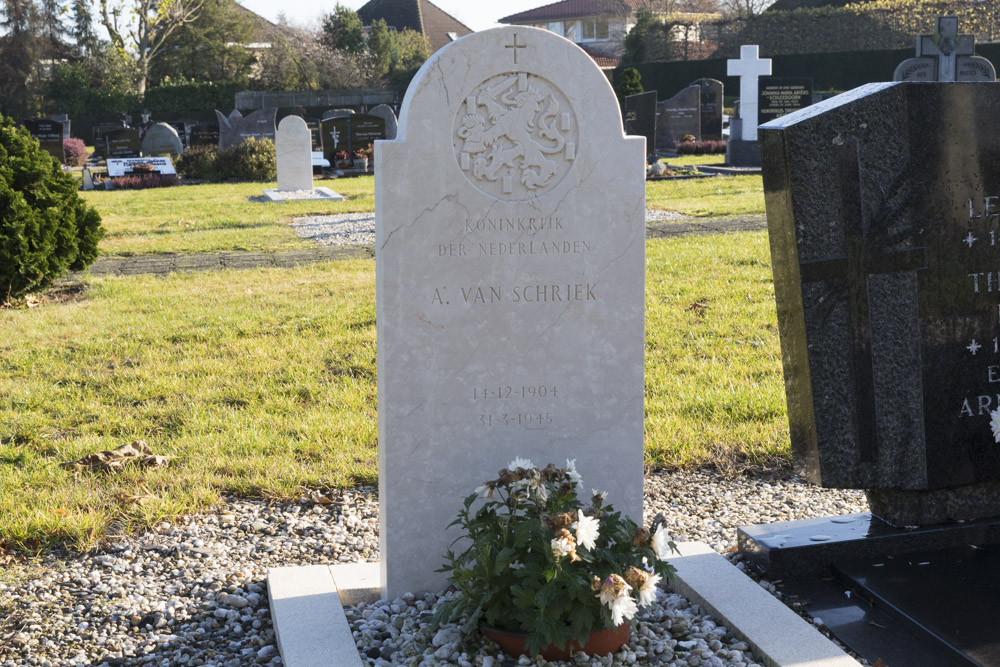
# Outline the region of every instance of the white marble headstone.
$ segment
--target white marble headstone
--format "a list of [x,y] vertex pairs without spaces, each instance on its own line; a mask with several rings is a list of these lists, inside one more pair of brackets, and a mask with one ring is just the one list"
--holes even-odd
[[644,138],[624,136],[618,105],[607,79],[584,52],[569,41],[540,28],[504,27],[467,36],[433,54],[411,83],[402,106],[397,140],[375,143],[380,529],[383,592],[391,599],[402,592],[441,589],[446,579],[435,571],[456,534],[446,530],[468,494],[519,455],[541,466],[574,458],[588,488],[605,489],[616,508],[642,520],[644,304]]
[[313,190],[312,143],[311,131],[300,116],[290,115],[281,120],[277,129],[275,146],[276,150],[278,191]]

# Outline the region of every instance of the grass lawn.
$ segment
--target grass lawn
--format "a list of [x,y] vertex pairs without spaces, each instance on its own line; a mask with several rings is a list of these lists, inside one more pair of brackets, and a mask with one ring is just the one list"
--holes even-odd
[[[275,183],[216,184],[130,191],[93,191],[81,193],[101,213],[106,234],[99,247],[102,255],[136,255],[167,252],[188,253],[240,250],[270,251],[308,245],[287,224],[290,218],[305,215],[374,211],[374,178],[370,176],[317,181],[347,197],[343,202],[310,202],[264,203],[249,201],[265,189],[277,187]],[[764,213],[761,176],[727,176],[701,179],[649,182],[647,186],[647,207],[672,210],[696,217],[721,217]],[[719,156],[689,156],[678,160],[688,164],[705,163]]]
[[101,214],[106,234],[99,247],[102,255],[133,255],[170,252],[183,253],[209,252],[225,250],[273,250],[306,245],[286,223],[295,216],[374,210],[374,176],[361,176],[356,178],[316,181],[317,186],[327,186],[346,197],[342,202],[319,201],[278,203],[249,201],[251,197],[260,196],[265,188],[276,188],[276,183],[213,184],[142,190],[92,191],[81,193]]
[[[0,546],[37,549],[59,542],[85,549],[108,531],[153,523],[162,518],[207,507],[223,492],[270,497],[297,497],[303,487],[320,488],[375,481],[377,475],[374,298],[374,263],[367,259],[296,268],[94,278],[85,291],[62,300],[44,299],[38,308],[0,311]],[[648,240],[647,313],[646,463],[657,466],[682,466],[788,457],[789,448],[766,234],[755,233]],[[156,453],[172,457],[168,467],[107,473],[69,472],[58,464],[138,439],[146,441]]]

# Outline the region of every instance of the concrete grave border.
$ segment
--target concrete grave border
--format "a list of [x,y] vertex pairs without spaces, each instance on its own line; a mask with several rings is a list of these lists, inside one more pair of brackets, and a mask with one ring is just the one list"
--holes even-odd
[[[749,645],[768,667],[861,667],[858,662],[703,542],[679,543],[680,556],[668,559],[677,569],[676,590],[694,603],[698,604]],[[342,606],[377,601],[380,597],[380,565],[376,562],[277,568],[268,569],[268,590],[273,625],[284,664],[288,667],[319,667],[328,666],[359,667],[363,665]]]

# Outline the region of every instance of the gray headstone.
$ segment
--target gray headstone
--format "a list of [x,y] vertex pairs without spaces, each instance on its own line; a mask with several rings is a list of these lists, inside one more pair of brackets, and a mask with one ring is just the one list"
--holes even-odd
[[893,76],[893,81],[985,82],[993,82],[997,79],[995,69],[989,60],[974,55],[974,35],[958,35],[959,22],[957,17],[938,17],[935,34],[918,36],[916,44],[916,57],[905,60],[897,66]]
[[82,171],[82,190],[89,191],[94,189],[94,185],[92,173],[88,167],[84,167]]
[[1000,218],[1000,104],[1000,86],[929,83],[867,84],[760,127],[769,228],[792,446],[797,469],[810,480],[828,487],[866,488],[873,512],[897,525],[917,525],[1000,515],[1000,438],[990,419],[1000,420],[1000,346],[1000,278],[995,257]]
[[273,107],[255,111],[245,117],[237,110],[233,110],[228,118],[216,109],[220,132],[218,150],[221,152],[242,143],[250,138],[274,140],[276,131],[275,121],[278,108]]
[[718,141],[722,139],[723,108],[724,100],[724,84],[719,80],[708,78],[701,78],[692,82],[691,86],[699,86],[701,93],[700,103],[701,123],[701,136],[703,140],[711,140]]
[[183,153],[183,143],[179,136],[177,131],[172,125],[165,123],[156,123],[147,130],[142,140],[141,148],[144,155],[149,156],[170,154],[175,156]]
[[310,130],[302,118],[293,115],[283,118],[278,127],[276,138],[277,179],[279,191],[288,191],[311,190],[313,186],[312,159],[312,140]]
[[384,592],[390,599],[405,591],[441,590],[445,575],[435,572],[456,532],[444,528],[456,517],[464,497],[519,455],[541,465],[574,459],[588,488],[606,489],[616,508],[638,520],[642,511],[644,295],[644,141],[624,135],[618,104],[607,79],[583,50],[546,30],[516,26],[477,32],[435,53],[414,79],[403,107],[397,140],[375,144],[380,542]]
[[672,151],[676,145],[686,135],[690,135],[696,140],[701,140],[701,119],[700,104],[701,90],[699,86],[690,86],[685,88],[671,98],[657,103],[656,138],[656,149],[660,152]]
[[40,147],[61,162],[65,164],[64,135],[64,128],[61,122],[49,119],[32,119],[21,121],[21,125],[25,127],[33,137],[39,141]]
[[758,81],[758,123],[762,124],[789,114],[811,105],[813,101],[813,79],[804,77],[791,78],[787,77],[769,77],[761,77]]
[[390,106],[384,104],[375,106],[367,113],[369,115],[384,119],[384,139],[390,140],[394,140],[397,135],[398,122],[395,114]]

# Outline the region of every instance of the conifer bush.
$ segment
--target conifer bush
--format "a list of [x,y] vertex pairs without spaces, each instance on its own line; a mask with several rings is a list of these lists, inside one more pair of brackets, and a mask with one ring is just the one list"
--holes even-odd
[[99,214],[79,197],[77,181],[63,171],[59,161],[40,149],[37,141],[11,119],[0,115],[0,303],[19,297],[30,291],[41,288],[69,269],[78,270],[90,265],[97,256],[97,245],[103,233]]

